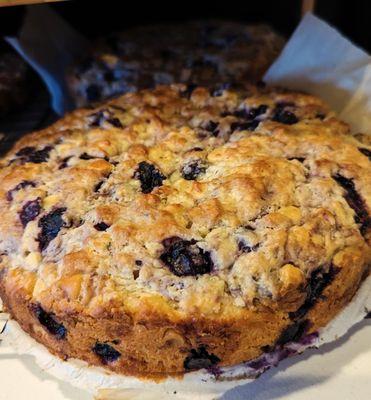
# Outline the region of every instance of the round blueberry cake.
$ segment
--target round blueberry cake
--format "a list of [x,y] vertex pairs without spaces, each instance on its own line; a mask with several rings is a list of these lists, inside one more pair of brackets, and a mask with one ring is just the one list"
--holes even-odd
[[95,43],[91,52],[77,62],[67,75],[71,92],[78,106],[82,106],[128,92],[154,87],[159,84],[167,84],[180,83],[213,86],[233,83],[241,85],[245,82],[255,82],[261,79],[264,73],[280,52],[284,43],[283,38],[266,25],[248,25],[236,22],[216,21],[195,21],[174,25],[154,25],[131,28],[124,32],[109,36]]
[[50,127],[22,138],[0,163],[0,293],[7,310],[27,333],[63,359],[76,358],[123,374],[159,378],[204,368],[228,366],[251,360],[272,349],[316,332],[323,327],[349,302],[368,273],[370,264],[371,146],[366,136],[351,134],[348,126],[337,118],[320,99],[306,94],[252,87],[243,91],[212,89],[179,84],[131,93],[94,108],[77,110]]

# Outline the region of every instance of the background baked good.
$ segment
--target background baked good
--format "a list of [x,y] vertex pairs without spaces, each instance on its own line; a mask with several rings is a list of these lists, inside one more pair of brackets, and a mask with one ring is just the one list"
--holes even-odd
[[3,116],[12,110],[17,109],[24,105],[30,93],[30,85],[29,81],[30,75],[30,69],[23,59],[13,50],[0,43],[0,116]]
[[91,53],[78,61],[68,76],[69,84],[77,105],[82,106],[92,102],[100,101],[120,94],[161,84],[184,83],[216,87],[217,84],[242,85],[247,82],[257,82],[278,55],[284,44],[283,38],[266,25],[248,25],[244,23],[220,21],[185,22],[177,24],[150,25],[132,28],[120,33],[108,36],[95,44]]

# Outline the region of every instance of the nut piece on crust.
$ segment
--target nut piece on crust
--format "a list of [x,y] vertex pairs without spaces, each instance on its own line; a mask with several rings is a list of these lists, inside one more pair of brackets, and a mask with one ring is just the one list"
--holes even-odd
[[217,94],[205,88],[174,85],[128,94],[93,109],[77,110],[47,129],[24,137],[0,162],[0,294],[8,310],[26,332],[62,358],[75,357],[120,373],[151,377],[174,375],[201,368],[232,365],[253,359],[268,348],[300,338],[326,325],[352,298],[370,265],[370,214],[371,194],[369,144],[350,134],[348,126],[337,119],[319,99],[305,94],[250,87],[248,92],[223,91]]
[[117,34],[112,34],[94,44],[91,52],[76,62],[69,72],[67,77],[72,95],[77,105],[82,106],[125,93],[153,87],[157,85],[180,83],[212,87],[216,95],[227,86],[242,86],[247,82],[257,83],[280,52],[284,44],[284,39],[267,25],[248,25],[238,22],[210,20],[208,21],[194,21],[173,25],[165,24],[136,27]]

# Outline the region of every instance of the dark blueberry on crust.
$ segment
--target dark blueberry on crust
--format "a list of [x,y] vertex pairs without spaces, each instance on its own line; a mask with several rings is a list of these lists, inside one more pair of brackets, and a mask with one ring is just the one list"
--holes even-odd
[[58,168],[59,170],[68,167],[68,162],[72,157],[73,156],[70,156],[63,158]]
[[44,250],[49,244],[58,234],[60,230],[64,225],[64,222],[62,218],[63,213],[66,211],[66,208],[58,208],[45,215],[39,220],[38,225],[41,230],[38,236],[39,247],[40,251]]
[[93,102],[98,101],[101,99],[102,91],[101,87],[95,84],[90,84],[86,89],[86,95],[89,102]]
[[27,187],[34,187],[36,186],[35,182],[27,180],[25,180],[16,185],[15,187],[7,192],[6,198],[8,201],[12,201],[14,193],[18,191]]
[[278,339],[276,343],[278,345],[283,345],[289,342],[296,342],[300,340],[303,336],[305,333],[307,329],[309,324],[308,320],[301,320],[303,321],[298,321],[288,326],[281,334]]
[[101,127],[104,122],[106,122],[115,127],[119,128],[123,128],[123,126],[121,122],[118,118],[112,116],[112,114],[109,110],[105,109],[104,109],[90,115],[89,118],[91,119],[90,126],[93,127]]
[[94,192],[98,192],[102,186],[104,182],[105,181],[101,181],[97,183],[94,187]]
[[180,92],[181,97],[188,98],[189,100],[193,92],[197,87],[197,85],[192,83],[191,83],[187,85],[186,89]]
[[93,156],[92,156],[85,152],[81,154],[79,158],[83,160],[89,160],[97,158]]
[[359,151],[371,160],[371,150],[364,148],[358,148]]
[[96,230],[101,231],[105,231],[111,226],[109,225],[104,222],[100,222],[96,224],[95,223],[94,227]]
[[257,120],[251,120],[253,121],[241,122],[235,122],[231,123],[231,130],[232,132],[237,131],[243,131],[245,130],[254,131],[259,124],[261,122]]
[[354,183],[352,179],[345,178],[345,177],[337,173],[333,178],[345,191],[345,199],[350,207],[354,210],[355,214],[354,220],[361,225],[360,229],[361,233],[365,233],[371,225],[371,220],[366,209],[365,203],[361,197],[356,190]]
[[325,272],[320,268],[312,272],[310,279],[306,288],[307,294],[306,299],[304,303],[299,309],[294,312],[290,313],[290,318],[294,319],[298,319],[303,318],[308,311],[314,306],[317,301],[323,298],[322,294],[325,289],[333,280],[338,272],[338,269],[331,265],[328,272]]
[[31,305],[31,309],[34,314],[42,326],[44,326],[49,333],[53,335],[56,339],[60,340],[65,338],[67,334],[67,330],[62,323],[57,322],[53,313],[48,313],[38,304]]
[[138,266],[142,266],[143,262],[140,260],[135,260],[135,265]]
[[324,120],[326,118],[326,114],[319,112],[318,112],[315,117],[321,120]]
[[200,174],[205,173],[206,169],[205,165],[202,164],[201,160],[196,160],[190,162],[183,166],[181,173],[182,177],[187,180],[195,180]]
[[289,161],[296,160],[300,162],[301,163],[302,163],[306,160],[305,159],[304,157],[292,157],[288,158]]
[[248,245],[244,240],[240,240],[238,243],[238,250],[242,253],[248,253],[252,251],[256,251],[258,249],[259,245],[259,244],[252,246]]
[[111,346],[106,343],[103,343],[97,342],[92,349],[92,350],[101,360],[102,364],[107,364],[116,361],[121,355],[121,353],[119,352]]
[[202,346],[197,349],[192,349],[189,355],[185,358],[184,363],[184,368],[187,370],[197,370],[211,367],[215,365],[221,361],[217,356],[213,354],[209,354],[204,346]]
[[41,163],[46,162],[49,158],[49,154],[52,149],[52,146],[45,146],[44,148],[40,150],[36,150],[35,147],[26,147],[17,152],[16,155],[22,164],[29,162],[32,163]]
[[204,129],[209,132],[211,132],[213,136],[217,137],[219,132],[218,128],[219,124],[218,123],[213,121],[209,121],[205,127]]
[[160,257],[161,261],[167,266],[172,273],[178,276],[195,276],[209,273],[212,271],[213,265],[209,252],[205,251],[198,246],[197,245],[195,240],[184,240],[178,237],[171,237],[163,240],[164,251]]
[[273,112],[272,120],[278,122],[285,124],[290,125],[297,123],[299,121],[295,114],[292,112],[286,109],[287,106],[291,106],[294,104],[290,103],[280,103],[276,105],[276,107]]
[[217,97],[222,96],[224,91],[227,90],[231,87],[231,84],[229,83],[223,83],[217,85],[210,91],[210,95],[213,97]]
[[40,198],[26,202],[23,206],[22,209],[19,214],[19,217],[23,227],[27,227],[26,226],[29,222],[34,220],[39,214],[41,210],[40,202]]
[[248,120],[252,120],[263,114],[267,112],[268,106],[263,104],[256,107],[255,107],[248,109],[241,109],[234,112],[233,115],[239,118],[245,119]]
[[162,185],[162,183],[166,178],[154,165],[149,163],[145,161],[143,161],[138,164],[138,167],[134,174],[134,178],[139,180],[141,184],[141,188],[142,192],[146,194],[151,193],[154,188]]
[[16,154],[17,158],[18,157],[28,156],[36,151],[35,147],[28,146],[19,150]]

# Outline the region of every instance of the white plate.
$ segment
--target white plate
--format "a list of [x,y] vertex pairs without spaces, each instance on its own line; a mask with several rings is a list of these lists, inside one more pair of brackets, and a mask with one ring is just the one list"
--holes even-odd
[[[356,325],[349,333],[339,340],[330,344],[323,345],[319,350],[308,350],[303,354],[281,362],[279,368],[274,368],[264,374],[253,383],[230,391],[224,396],[223,400],[337,400],[371,400],[371,318]],[[2,353],[0,348],[0,400],[92,400],[92,396],[86,392],[75,388],[65,382],[58,381],[39,368],[35,363],[33,358],[26,356],[21,357]]]

